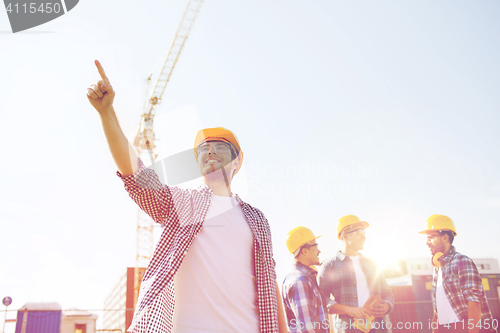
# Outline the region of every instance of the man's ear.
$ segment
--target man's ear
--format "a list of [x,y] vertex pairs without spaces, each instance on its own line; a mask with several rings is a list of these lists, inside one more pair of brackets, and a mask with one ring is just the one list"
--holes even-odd
[[239,166],[241,162],[240,156],[238,155],[237,157],[233,159],[231,163],[233,168],[234,168],[235,171]]
[[448,234],[447,233],[443,233],[443,242],[445,242],[445,241],[449,243],[450,243],[450,239]]

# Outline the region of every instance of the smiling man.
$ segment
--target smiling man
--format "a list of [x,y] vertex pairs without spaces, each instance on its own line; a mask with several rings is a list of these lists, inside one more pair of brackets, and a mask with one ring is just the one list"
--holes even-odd
[[317,273],[311,266],[320,264],[318,255],[321,253],[316,242],[317,238],[310,229],[303,227],[297,227],[290,231],[287,236],[287,247],[290,253],[294,256],[295,262],[294,269],[288,274],[283,283],[283,300],[289,328],[292,333],[327,333],[329,325],[328,320],[326,316],[324,304],[316,279]]
[[243,163],[243,153],[236,137],[231,131],[220,127],[201,130],[197,133],[193,150],[204,184],[196,189],[184,189],[163,185],[154,171],[144,166],[125,136],[119,124],[113,108],[115,93],[100,63],[96,61],[101,80],[87,88],[87,98],[99,113],[110,150],[129,195],[153,220],[163,226],[163,231],[143,279],[132,324],[127,330],[134,333],[169,332],[240,332],[257,333],[286,332],[286,325],[277,284],[272,248],[270,227],[263,213],[245,202],[231,192],[231,183]]
[[465,255],[457,252],[452,244],[457,235],[454,223],[450,218],[444,215],[435,214],[428,218],[426,229],[419,233],[427,235],[427,243],[432,255],[432,263],[435,267],[433,277],[433,300],[434,312],[433,323],[435,332],[460,332],[471,333],[496,331],[492,329],[493,324],[492,318],[482,285],[482,279],[473,261]]
[[[319,286],[322,293],[327,302],[327,311],[331,314],[336,314],[335,327],[337,331],[350,333],[361,332],[355,324],[371,326],[371,332],[388,332],[382,318],[392,310],[394,299],[392,292],[385,280],[382,273],[378,271],[374,263],[359,252],[364,246],[365,238],[365,229],[370,225],[365,221],[361,221],[357,216],[347,215],[338,220],[337,236],[343,243],[343,250],[337,252],[336,256],[324,262],[319,270]],[[377,302],[368,309],[363,305],[373,296],[378,296],[382,302]]]

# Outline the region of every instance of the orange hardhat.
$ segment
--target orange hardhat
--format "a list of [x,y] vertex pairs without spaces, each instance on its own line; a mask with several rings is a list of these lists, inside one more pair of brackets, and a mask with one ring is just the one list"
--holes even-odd
[[457,233],[453,222],[448,216],[438,214],[434,214],[427,219],[427,229],[419,232],[421,234],[426,234],[430,231],[451,231],[456,237]]
[[348,215],[341,217],[338,222],[337,230],[338,234],[338,239],[341,239],[341,234],[345,229],[354,227],[355,225],[359,225],[363,227],[365,230],[368,226],[369,228],[369,223],[365,221],[360,221],[360,220],[357,216],[353,215]]
[[218,127],[214,128],[210,128],[199,130],[196,136],[194,146],[194,152],[197,163],[198,161],[198,146],[204,142],[209,141],[223,141],[229,143],[234,147],[236,151],[236,155],[240,157],[240,162],[238,168],[234,171],[234,175],[238,172],[242,165],[243,159],[243,153],[241,149],[238,141],[234,133],[229,130],[222,127]]

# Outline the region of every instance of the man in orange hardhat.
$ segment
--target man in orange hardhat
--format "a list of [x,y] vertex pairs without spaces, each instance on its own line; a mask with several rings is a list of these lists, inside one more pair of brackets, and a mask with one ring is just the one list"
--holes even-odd
[[325,312],[324,301],[320,293],[316,279],[317,271],[309,266],[320,264],[318,255],[321,253],[316,242],[317,238],[311,230],[305,227],[296,227],[288,233],[286,244],[289,251],[294,257],[295,261],[294,269],[288,274],[283,283],[283,299],[288,325],[292,333],[306,332],[311,333],[328,333],[329,324],[327,316]]
[[220,127],[200,130],[195,138],[194,153],[204,184],[196,189],[183,189],[162,184],[154,170],[145,167],[124,135],[113,110],[114,91],[101,65],[96,61],[101,80],[87,89],[88,100],[99,113],[110,150],[129,195],[156,222],[162,224],[164,228],[142,282],[133,320],[128,332],[136,333],[165,332],[192,332],[196,331],[266,333],[286,332],[286,324],[276,279],[269,224],[261,211],[248,204],[230,191],[233,177],[241,168],[243,156],[239,142],[231,131]]
[[[367,221],[361,221],[356,215],[347,215],[339,219],[337,229],[338,238],[343,241],[343,250],[337,252],[336,256],[324,262],[319,271],[319,286],[322,293],[327,302],[327,313],[338,315],[334,324],[336,329],[347,333],[362,332],[357,327],[362,327],[365,331],[371,327],[370,332],[388,332],[382,318],[392,310],[395,298],[382,273],[378,273],[376,265],[369,259],[362,255],[359,251],[362,250],[366,239],[365,230],[369,225]],[[370,306],[366,306],[367,300]],[[377,300],[372,304],[373,299]]]
[[495,331],[492,317],[482,285],[482,279],[473,261],[465,255],[457,252],[452,244],[457,233],[453,222],[448,216],[436,214],[428,218],[425,230],[418,233],[427,235],[427,243],[432,255],[432,263],[435,267],[433,277],[433,298],[434,314],[432,322],[432,328],[434,332],[465,332],[470,333]]
[[[201,174],[204,175],[211,173],[218,169],[224,170],[220,167],[229,165],[231,163],[235,166],[228,175],[232,178],[241,168],[243,160],[243,154],[236,136],[230,131],[221,127],[209,128],[198,131],[195,139],[194,154],[199,166]],[[217,156],[217,152],[228,152],[227,151],[231,152],[227,156],[223,154],[219,157]],[[205,160],[203,162],[203,158],[207,159],[210,157],[214,157],[209,163]],[[210,156],[206,155],[211,152]]]

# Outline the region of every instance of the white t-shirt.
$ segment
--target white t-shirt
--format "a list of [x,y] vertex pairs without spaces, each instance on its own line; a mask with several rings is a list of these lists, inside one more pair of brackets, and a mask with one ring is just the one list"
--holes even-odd
[[436,304],[438,316],[439,324],[443,325],[449,323],[454,323],[460,321],[453,309],[445,293],[445,290],[443,284],[442,271],[440,267],[438,270],[438,276],[436,288]]
[[370,296],[370,290],[364,273],[361,268],[360,263],[360,256],[359,255],[355,256],[350,256],[351,261],[352,260],[356,277],[357,296],[358,300],[358,307],[363,307],[366,302]]
[[175,297],[175,305],[173,323],[173,333],[210,332],[223,332],[232,333],[236,332],[259,333],[259,315],[256,303],[257,295],[254,275],[253,258],[253,234],[244,216],[240,206],[234,198],[217,196],[213,195],[210,208],[201,230],[195,239],[174,279]]

